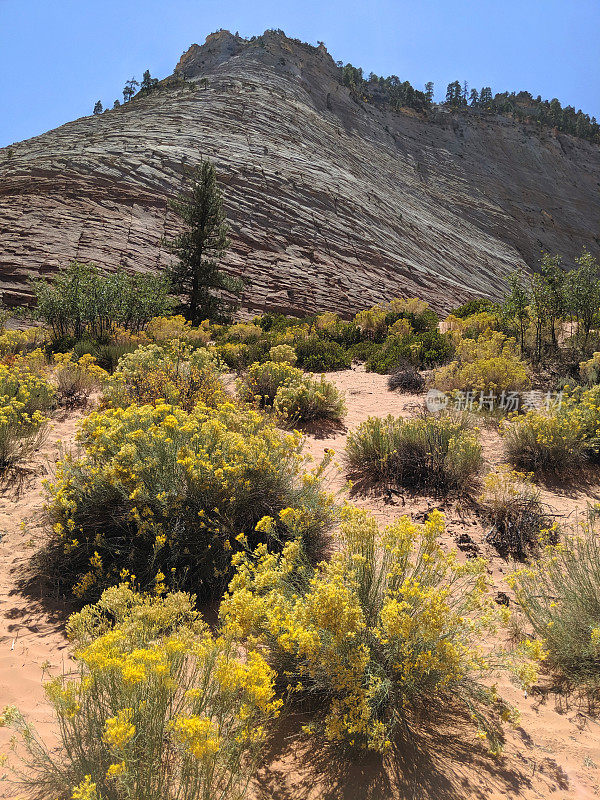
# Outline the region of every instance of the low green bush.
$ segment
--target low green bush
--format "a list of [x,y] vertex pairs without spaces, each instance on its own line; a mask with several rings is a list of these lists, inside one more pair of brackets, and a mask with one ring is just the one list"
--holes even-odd
[[445,362],[452,356],[453,346],[450,337],[437,331],[416,334],[408,337],[389,336],[378,350],[375,350],[366,362],[367,370],[377,372],[381,374],[388,374],[397,369],[404,367],[407,363],[419,368],[425,368],[432,367]]
[[307,371],[316,373],[348,369],[351,365],[351,358],[347,351],[338,342],[326,340],[313,335],[304,340],[300,340],[294,345],[298,358],[298,365]]

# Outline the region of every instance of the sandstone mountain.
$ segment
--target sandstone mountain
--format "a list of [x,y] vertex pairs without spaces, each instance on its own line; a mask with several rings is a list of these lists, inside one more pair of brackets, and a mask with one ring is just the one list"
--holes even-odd
[[174,233],[178,221],[167,208],[167,199],[181,188],[182,164],[195,164],[201,156],[213,159],[223,188],[232,241],[225,268],[247,280],[244,304],[248,311],[271,310],[294,313],[331,309],[345,314],[391,296],[422,296],[441,309],[479,293],[497,297],[507,274],[519,265],[535,266],[542,249],[572,259],[585,246],[597,255],[600,251],[600,148],[590,142],[497,116],[452,113],[439,109],[423,114],[408,110],[397,112],[359,99],[341,82],[340,71],[323,45],[315,48],[271,31],[249,42],[224,30],[209,36],[203,46],[193,45],[182,57],[173,75],[149,94],[99,116],[89,116],[0,151],[0,284],[6,301],[15,305],[28,299],[28,277],[50,273],[74,259],[110,268],[153,270],[166,266],[171,258],[160,246],[162,236]]

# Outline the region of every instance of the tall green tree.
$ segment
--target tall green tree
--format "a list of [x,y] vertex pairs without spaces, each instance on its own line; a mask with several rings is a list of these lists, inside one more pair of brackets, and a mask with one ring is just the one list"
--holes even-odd
[[94,115],[98,115],[103,113],[103,106],[100,100],[99,100],[95,103],[94,107],[93,112]]
[[425,95],[428,103],[432,103],[434,94],[434,84],[431,80],[425,84]]
[[175,290],[182,298],[184,312],[194,325],[200,324],[203,320],[226,321],[237,306],[243,286],[242,281],[233,278],[219,269],[219,262],[229,247],[228,228],[214,167],[209,160],[204,160],[189,176],[188,183],[182,194],[168,204],[184,222],[184,231],[178,236],[165,242],[166,247],[177,256],[177,262],[171,270],[171,279]]
[[503,308],[504,315],[510,320],[516,320],[519,327],[519,339],[521,356],[523,356],[525,351],[525,333],[529,317],[529,300],[527,292],[523,285],[523,275],[518,272],[513,272],[508,279],[509,291],[504,299]]
[[556,331],[556,324],[564,316],[565,310],[565,272],[562,267],[560,255],[553,256],[546,253],[542,255],[540,270],[545,282],[546,294],[546,301],[548,316],[547,320],[550,327],[552,348],[558,350],[558,345]]
[[600,267],[597,261],[588,251],[584,250],[581,256],[576,259],[576,268],[568,273],[566,280],[566,304],[568,313],[576,319],[579,339],[583,333],[583,347],[587,345],[591,329],[600,323]]

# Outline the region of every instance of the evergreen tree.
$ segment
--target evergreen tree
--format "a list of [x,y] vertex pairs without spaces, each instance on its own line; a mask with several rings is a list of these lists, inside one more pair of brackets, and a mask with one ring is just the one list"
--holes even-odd
[[461,104],[466,107],[468,100],[468,82],[465,80],[463,83],[461,97],[462,102]]
[[185,314],[194,326],[206,319],[223,321],[229,318],[236,305],[236,300],[243,288],[242,282],[231,277],[219,270],[218,263],[230,244],[227,234],[228,230],[214,167],[210,161],[205,160],[191,173],[189,184],[185,191],[169,204],[184,222],[185,229],[181,235],[165,243],[168,249],[178,257],[178,263],[172,268],[171,277],[175,290],[183,297]]
[[472,88],[474,89],[471,89],[469,102],[471,107],[477,107],[479,103],[479,94],[477,90],[478,89]]
[[113,109],[115,109],[119,108],[121,104],[119,100],[117,99],[116,99],[113,104]]
[[148,92],[152,90],[158,83],[158,79],[152,78],[148,69],[143,72],[143,78],[140,87],[142,91]]
[[483,87],[480,92],[479,103],[481,107],[487,109],[491,109],[493,101],[492,91],[490,87]]
[[133,76],[132,79],[128,80],[125,85],[123,92],[124,102],[128,102],[135,93],[136,87],[139,87],[139,81],[138,83]]
[[431,103],[433,101],[434,89],[434,83],[430,81],[425,84],[425,95],[428,103]]
[[98,115],[103,113],[103,106],[100,100],[99,100],[95,103],[94,107],[93,112],[94,115]]
[[457,80],[447,85],[446,100],[446,105],[453,107],[459,107],[462,103],[462,88],[460,82]]

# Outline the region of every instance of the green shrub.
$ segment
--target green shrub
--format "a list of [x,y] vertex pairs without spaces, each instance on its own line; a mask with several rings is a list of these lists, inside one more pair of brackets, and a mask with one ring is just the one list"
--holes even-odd
[[240,384],[239,389],[240,397],[247,402],[257,402],[262,406],[272,406],[279,388],[291,382],[300,382],[303,376],[302,370],[296,368],[285,362],[268,361],[263,363],[255,363],[251,365],[247,375]]
[[318,378],[306,375],[297,381],[293,380],[280,386],[276,394],[273,405],[275,412],[285,418],[288,424],[304,423],[316,420],[326,420],[341,421],[347,412],[343,397],[332,382],[325,379],[323,375]]
[[216,351],[220,359],[231,369],[237,372],[244,371],[252,361],[250,349],[247,344],[234,343],[217,344]]
[[307,371],[316,373],[348,369],[351,365],[351,358],[346,350],[337,342],[322,339],[313,335],[306,339],[298,341],[295,346],[299,365]]
[[464,318],[483,312],[494,312],[498,309],[498,305],[491,300],[486,298],[477,298],[468,301],[451,312],[456,317],[465,319]]
[[229,800],[243,796],[257,761],[258,751],[266,736],[266,724],[279,714],[280,702],[275,697],[272,671],[260,655],[253,651],[243,662],[231,637],[213,635],[194,608],[190,596],[178,593],[159,598],[134,594],[127,585],[105,590],[99,603],[71,617],[67,629],[76,651],[68,674],[47,682],[45,689],[58,723],[59,747],[47,747],[14,707],[6,709],[0,721],[16,730],[25,755],[26,770],[20,770],[19,788],[28,789],[35,798],[80,798],[84,800],[123,800],[136,797],[145,800]]
[[50,282],[40,278],[32,282],[37,302],[36,315],[51,329],[55,340],[88,338],[101,341],[109,339],[117,327],[132,331],[141,331],[153,317],[163,315],[169,306],[169,286],[164,276],[149,274],[129,274],[121,269],[111,273],[104,273],[95,266],[73,262],[65,269],[58,272]]
[[381,374],[388,374],[409,364],[419,368],[435,366],[448,360],[453,352],[452,342],[448,336],[437,331],[420,333],[410,337],[390,336],[385,340],[380,349],[376,350],[367,360],[366,365],[367,370],[377,372]]
[[437,314],[430,309],[428,303],[417,298],[396,298],[388,303],[386,321],[389,327],[399,319],[404,319],[410,322],[412,328],[415,332],[420,333],[436,330],[439,322]]
[[560,545],[547,547],[539,558],[510,577],[519,605],[548,654],[546,663],[573,684],[583,686],[596,693],[600,686],[600,538],[595,530],[590,529],[573,536],[565,537]]
[[[304,476],[305,460],[301,454],[302,441],[299,434],[284,434],[267,422],[262,414],[226,403],[214,409],[197,404],[191,413],[170,405],[136,406],[93,413],[82,422],[77,438],[82,455],[68,454],[58,466],[55,479],[49,484],[48,518],[54,534],[40,564],[52,573],[62,590],[85,600],[97,598],[103,589],[120,580],[124,570],[135,574],[142,589],[152,583],[158,571],[167,576],[167,581],[187,590],[209,594],[219,590],[228,576],[232,552],[256,541],[255,525],[265,515],[277,515],[282,508],[304,508],[312,521],[306,530],[307,547],[315,554],[322,545],[322,535],[331,521],[330,499],[322,493],[318,479]],[[278,543],[275,534],[269,542]]]
[[374,357],[376,353],[378,353],[381,348],[381,344],[369,340],[365,340],[354,344],[349,347],[347,352],[352,362],[353,361],[365,362]]
[[[478,558],[461,565],[437,543],[444,532],[443,516],[435,511],[424,525],[416,525],[405,516],[382,532],[365,510],[347,507],[342,513],[341,538],[330,561],[313,568],[306,563],[297,539],[286,546],[282,554],[271,554],[264,546],[242,560],[220,609],[221,618],[237,636],[261,643],[271,664],[299,700],[309,701],[314,714],[308,731],[322,733],[329,741],[385,753],[396,738],[415,735],[421,714],[451,709],[460,715],[465,710],[493,751],[499,750],[500,718],[510,716],[510,709],[483,682],[502,657],[486,645],[501,612],[487,594],[486,564]],[[292,528],[297,519],[290,514]]]
[[370,417],[355,430],[349,433],[346,446],[346,461],[351,474],[366,480],[383,481],[418,491],[444,491],[454,489],[467,490],[482,467],[481,445],[464,418],[447,415],[422,417],[413,419],[394,418],[390,414],[387,418]]

